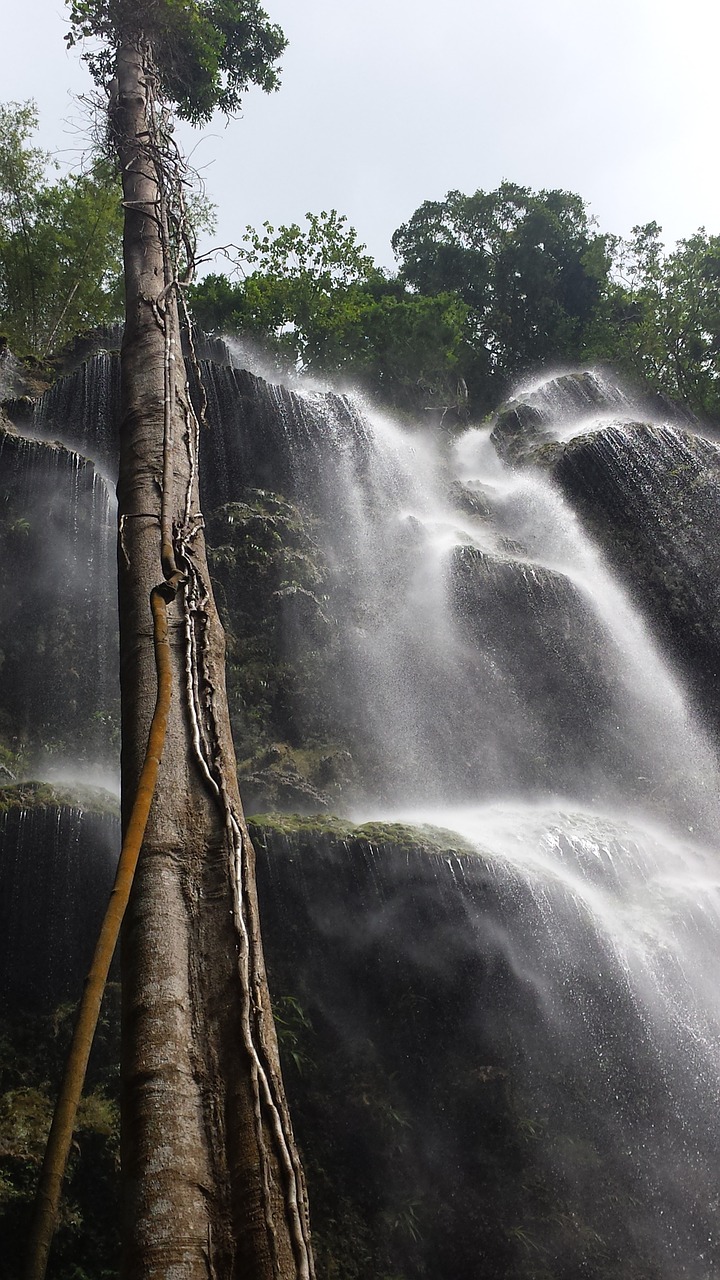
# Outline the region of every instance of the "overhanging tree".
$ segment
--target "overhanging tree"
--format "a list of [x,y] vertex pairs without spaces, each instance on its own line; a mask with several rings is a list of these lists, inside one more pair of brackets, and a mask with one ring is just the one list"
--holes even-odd
[[124,824],[141,774],[156,691],[156,653],[151,606],[168,626],[172,691],[166,742],[123,934],[123,1160],[126,1203],[124,1273],[128,1280],[227,1277],[275,1280],[312,1275],[304,1182],[285,1103],[262,954],[254,878],[254,857],[242,814],[225,697],[223,636],[215,608],[205,555],[197,476],[198,421],[188,393],[181,350],[178,302],[193,252],[184,211],[182,172],[166,104],[191,121],[205,121],[216,107],[231,113],[250,83],[273,89],[284,37],[253,0],[73,0],[71,40],[100,38],[100,47],[86,55],[94,75],[109,91],[109,133],[120,165],[124,202],[125,331],[121,359],[121,450],[118,492]]

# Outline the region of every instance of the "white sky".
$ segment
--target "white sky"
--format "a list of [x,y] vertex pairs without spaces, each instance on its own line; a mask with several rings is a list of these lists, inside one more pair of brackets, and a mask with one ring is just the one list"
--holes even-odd
[[[283,88],[269,97],[254,89],[248,94],[242,119],[209,127],[193,155],[218,210],[217,242],[237,240],[246,224],[300,221],[306,211],[336,208],[347,216],[380,264],[393,266],[390,235],[424,199],[441,199],[449,189],[493,189],[503,178],[535,188],[562,186],[583,196],[603,230],[626,234],[634,224],[657,219],[670,243],[702,226],[720,233],[720,166],[718,162],[720,9],[715,0],[507,0],[357,0],[267,0],[266,8],[291,41],[283,59]],[[2,100],[37,99],[41,117],[41,143],[69,163],[77,162],[82,110],[70,97],[90,87],[76,51],[66,52],[62,36],[68,25],[61,0],[26,0],[5,7],[0,46],[0,80]]]

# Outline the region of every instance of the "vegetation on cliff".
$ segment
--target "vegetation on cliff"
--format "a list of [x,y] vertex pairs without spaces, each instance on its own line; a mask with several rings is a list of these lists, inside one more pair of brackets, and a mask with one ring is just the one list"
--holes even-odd
[[193,307],[207,330],[260,338],[282,366],[352,379],[385,403],[417,411],[437,407],[462,417],[483,415],[499,404],[522,375],[582,362],[605,361],[649,389],[683,401],[704,418],[720,417],[720,239],[702,229],[666,252],[657,223],[636,227],[628,240],[598,230],[580,196],[560,190],[536,192],[506,182],[493,192],[449,193],[444,201],[425,202],[391,238],[400,268],[394,276],[373,267],[354,233],[337,214],[307,215],[308,227],[266,227],[264,236],[249,229],[238,263],[242,277],[234,282],[222,275],[209,275],[193,291]]
[[[385,404],[407,411],[442,409],[460,417],[483,415],[502,401],[515,381],[529,372],[584,361],[606,361],[646,387],[683,401],[704,418],[720,418],[720,238],[703,229],[667,250],[656,222],[636,227],[626,240],[599,229],[579,194],[558,190],[538,191],[506,182],[494,191],[450,192],[443,201],[425,201],[391,237],[399,268],[395,274],[378,268],[343,215],[334,210],[306,214],[305,223],[245,229],[235,254],[234,276],[211,272],[189,291],[196,320],[207,331],[257,342],[279,371],[296,370],[348,380]],[[105,161],[74,177],[53,179],[48,157],[31,143],[37,116],[32,102],[2,106],[3,141],[0,147],[0,292],[4,335],[16,352],[44,357],[81,330],[120,316],[120,196],[112,170]],[[209,87],[231,53],[211,49],[211,39],[199,64],[172,74],[198,77],[198,106],[183,100],[182,111],[194,119],[206,117]],[[187,13],[179,5],[176,32],[171,24],[162,36],[176,52]],[[90,23],[92,6],[77,6],[82,22]],[[275,49],[279,38],[274,27],[266,38]],[[262,57],[262,40],[252,56]],[[190,218],[203,215],[191,206]]]

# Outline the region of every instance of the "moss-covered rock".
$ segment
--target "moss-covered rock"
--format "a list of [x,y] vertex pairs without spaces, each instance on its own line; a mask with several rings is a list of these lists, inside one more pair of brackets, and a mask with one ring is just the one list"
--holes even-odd
[[43,781],[28,780],[0,786],[0,815],[14,810],[27,811],[49,808],[67,808],[89,814],[108,815],[119,818],[119,802],[117,796],[102,788],[84,784],[60,785]]
[[410,825],[405,823],[378,821],[356,824],[333,815],[319,814],[305,815],[281,812],[275,813],[254,813],[248,823],[253,840],[265,848],[280,836],[291,840],[311,854],[319,840],[338,841],[348,846],[412,853],[420,856],[429,854],[448,855],[471,855],[477,858],[477,849],[456,832],[428,824]]
[[297,504],[266,490],[248,489],[242,500],[223,505],[208,517],[209,560],[227,639],[227,680],[230,711],[244,801],[251,811],[271,807],[310,811],[336,804],[353,777],[353,762],[347,743],[337,741],[334,717],[328,701],[328,672],[332,670],[337,647],[337,626],[329,605],[329,569],[319,545],[316,520]]

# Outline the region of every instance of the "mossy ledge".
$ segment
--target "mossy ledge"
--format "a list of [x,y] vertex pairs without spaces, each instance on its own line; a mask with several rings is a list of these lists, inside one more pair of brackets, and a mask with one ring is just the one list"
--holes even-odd
[[16,810],[30,810],[52,808],[68,808],[96,814],[119,816],[119,802],[112,793],[101,788],[82,784],[64,785],[55,785],[44,781],[34,780],[27,780],[9,785],[0,786],[0,814]]
[[328,842],[339,842],[376,849],[380,847],[423,854],[446,854],[477,855],[478,849],[456,832],[425,824],[415,826],[404,823],[374,821],[358,825],[333,815],[319,814],[307,816],[273,812],[265,814],[256,814],[247,820],[253,841],[265,848],[272,837],[296,838],[300,847],[310,847],[319,839]]

